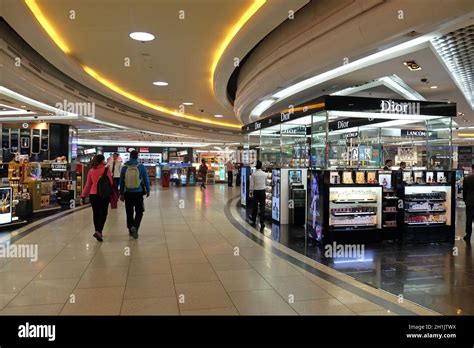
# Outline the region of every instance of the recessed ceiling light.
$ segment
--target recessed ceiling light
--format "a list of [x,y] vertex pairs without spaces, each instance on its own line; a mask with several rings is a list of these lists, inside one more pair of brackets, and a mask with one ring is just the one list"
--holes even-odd
[[150,41],[151,41],[155,39],[155,36],[152,34],[144,32],[133,32],[129,35],[132,39],[143,42]]
[[422,70],[421,66],[420,66],[414,61],[407,61],[402,63],[411,71],[417,71]]
[[186,106],[191,106],[194,104],[191,102],[183,102],[182,104]]
[[434,85],[429,87],[432,89],[436,89],[439,87],[435,85]]
[[217,114],[213,116],[217,117],[215,118],[222,118],[223,116],[224,115]]
[[22,108],[26,108],[26,106],[24,105],[19,106]]
[[153,82],[153,85],[160,86],[167,86],[168,84],[167,82],[163,81],[157,81]]

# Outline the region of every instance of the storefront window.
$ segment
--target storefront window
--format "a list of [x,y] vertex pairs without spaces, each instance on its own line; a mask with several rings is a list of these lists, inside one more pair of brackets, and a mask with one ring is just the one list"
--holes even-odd
[[321,112],[312,115],[311,138],[311,157],[310,166],[313,168],[322,169],[326,167],[326,155],[327,119],[326,112]]
[[452,119],[448,117],[426,121],[426,128],[428,133],[426,150],[427,162],[427,167],[430,169],[451,169],[453,161],[452,134]]
[[276,125],[268,128],[262,129],[260,132],[260,142],[261,160],[264,167],[279,167],[281,164],[281,142],[280,125]]
[[290,167],[295,168],[307,167],[307,163],[309,162],[309,141],[306,135],[307,124],[303,118],[280,125],[281,127],[282,159],[281,167],[284,168]]

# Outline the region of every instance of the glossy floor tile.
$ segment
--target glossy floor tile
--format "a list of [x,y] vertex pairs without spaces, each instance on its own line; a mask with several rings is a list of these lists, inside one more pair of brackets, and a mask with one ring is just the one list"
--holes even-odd
[[[250,238],[229,217],[230,203],[240,192],[239,187],[229,188],[225,185],[210,185],[204,193],[197,187],[184,187],[165,189],[155,187],[150,197],[145,201],[146,209],[137,241],[128,236],[123,202],[117,209],[110,210],[104,232],[104,243],[99,243],[92,236],[92,213],[90,208],[81,209],[35,229],[17,242],[38,244],[39,258],[35,263],[24,259],[0,259],[0,315],[36,314],[41,315],[298,315],[381,315],[390,314],[385,307],[370,300],[362,295],[351,294],[327,275],[309,273],[310,264],[305,264],[305,271],[292,260],[274,252],[271,239],[262,236]],[[474,293],[474,267],[466,268],[461,259],[454,263],[451,272],[443,273],[437,254],[425,260],[429,268],[409,259],[399,259],[408,255],[392,250],[386,252],[379,273],[388,275],[380,283],[396,288],[408,284],[425,284],[423,291],[416,296],[426,296],[430,291],[440,302],[474,311],[469,300],[465,303],[447,299],[441,284],[447,279],[457,279],[456,288],[464,289],[463,296]],[[441,275],[428,283],[415,278],[421,273],[428,278],[430,274]],[[402,284],[400,275],[410,272],[410,267],[423,267],[411,275],[407,275]],[[351,270],[361,272],[367,269],[362,263]],[[374,275],[367,273],[367,280]]]

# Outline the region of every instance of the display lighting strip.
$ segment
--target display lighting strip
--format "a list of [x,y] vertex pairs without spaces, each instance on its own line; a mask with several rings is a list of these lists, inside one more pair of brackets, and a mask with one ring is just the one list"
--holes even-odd
[[[4,95],[21,102],[58,115],[62,115],[72,117],[77,117],[78,115],[74,113],[64,111],[64,110],[50,106],[50,105],[43,103],[13,91],[3,86],[0,86],[0,95]],[[24,113],[27,114],[26,110]]]
[[325,72],[314,76],[292,85],[276,93],[259,103],[250,113],[252,119],[258,118],[269,108],[273,105],[289,97],[320,84],[330,80],[372,65],[400,56],[418,49],[420,45],[426,45],[434,36],[432,35],[425,35],[420,37],[386,49]]
[[411,120],[416,119],[417,123],[421,120],[426,120],[437,119],[442,118],[447,116],[432,116],[426,115],[404,114],[380,113],[362,112],[340,111],[328,111],[328,116],[343,117],[353,117],[366,118],[383,119],[387,119],[387,118],[395,120]]
[[380,86],[384,86],[390,89],[400,95],[409,100],[416,100],[425,101],[426,99],[422,95],[412,88],[405,83],[401,78],[394,74],[389,76],[385,76],[374,80],[359,86],[349,87],[331,94],[331,95],[342,96],[347,96],[356,93],[374,88]]
[[[150,142],[142,141],[120,141],[120,146],[139,147],[151,147],[155,146],[170,147],[203,147],[213,145],[215,144],[210,143],[197,143],[175,142],[171,142],[149,141]],[[106,140],[88,139],[82,138],[84,139],[78,139],[78,145],[82,145],[89,146],[93,145],[100,146],[117,146],[117,140]]]
[[[165,114],[193,121],[229,128],[241,129],[241,125],[233,123],[218,121],[212,119],[204,118],[189,114],[182,113],[178,111],[156,104],[150,102],[125,90],[121,87],[112,82],[87,65],[81,64],[71,54],[71,50],[65,41],[44,14],[38,4],[37,0],[25,0],[26,4],[34,16],[49,36],[63,52],[67,54],[78,63],[79,63],[87,74],[106,87],[118,94],[141,105]],[[241,17],[238,22],[234,25],[216,51],[211,65],[211,86],[213,86],[214,75],[216,67],[225,50],[231,41],[250,18],[266,3],[266,0],[254,0],[252,4]]]
[[444,64],[453,79],[463,94],[471,108],[474,110],[474,24],[463,28],[459,29],[437,38],[431,39],[431,44],[438,57]]

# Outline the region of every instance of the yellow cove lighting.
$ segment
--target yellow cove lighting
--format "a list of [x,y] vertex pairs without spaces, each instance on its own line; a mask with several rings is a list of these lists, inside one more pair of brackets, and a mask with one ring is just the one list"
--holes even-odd
[[246,23],[266,2],[266,0],[254,0],[252,4],[234,25],[229,32],[218,48],[214,53],[214,55],[211,66],[211,70],[210,83],[213,92],[214,90],[214,76],[216,68],[223,54],[227,47],[241,29]]
[[37,20],[50,37],[63,52],[67,54],[71,54],[71,50],[50,23],[41,10],[37,4],[35,0],[25,0],[26,4]]
[[127,98],[140,104],[160,112],[195,121],[228,127],[236,128],[240,129],[242,127],[240,125],[224,122],[215,121],[208,119],[182,113],[178,111],[169,109],[165,107],[152,103],[144,99],[124,90],[120,87],[105,78],[91,68],[83,64],[84,71],[96,80],[105,86],[117,93]]
[[[82,64],[76,60],[77,63],[81,65],[85,72],[103,85],[117,93],[129,99],[142,105],[163,113],[190,120],[208,124],[238,129],[242,128],[240,124],[221,122],[184,113],[161,106],[150,102],[123,89],[102,76],[91,68]],[[39,6],[36,0],[25,0],[26,4],[37,20],[49,36],[64,53],[70,54],[71,50],[60,36],[51,23],[45,16]],[[240,29],[248,20],[267,0],[255,0],[251,7],[243,15],[233,28],[219,48],[215,55],[215,62],[212,63],[212,72],[214,72],[216,66],[225,49]],[[73,59],[75,57],[69,56]]]

